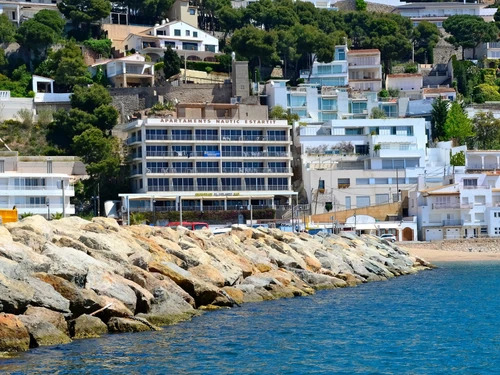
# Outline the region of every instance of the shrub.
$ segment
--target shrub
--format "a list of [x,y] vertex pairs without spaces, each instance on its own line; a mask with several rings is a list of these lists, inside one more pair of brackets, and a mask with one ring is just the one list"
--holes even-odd
[[101,55],[104,57],[110,57],[111,55],[111,47],[112,43],[111,40],[107,39],[89,39],[83,42],[84,46],[92,50],[96,53]]

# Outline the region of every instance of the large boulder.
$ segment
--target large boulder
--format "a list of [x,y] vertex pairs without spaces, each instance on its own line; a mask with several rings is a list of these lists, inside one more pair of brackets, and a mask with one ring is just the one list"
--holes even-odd
[[25,311],[24,315],[29,316],[35,316],[42,320],[50,323],[54,325],[59,330],[69,336],[68,326],[64,314],[42,307],[28,306],[27,310]]
[[34,315],[21,315],[19,318],[27,328],[30,336],[30,347],[46,346],[70,343],[71,341],[68,335],[58,329],[52,324],[46,321],[41,317]]
[[44,244],[43,254],[52,260],[48,273],[61,277],[76,284],[81,287],[84,287],[89,268],[111,269],[110,267],[104,263],[97,260],[83,252],[72,248],[66,247],[62,248],[50,243]]
[[27,282],[7,278],[4,274],[0,274],[0,311],[15,314],[22,314],[28,305],[33,299],[35,291]]
[[128,318],[120,318],[114,317],[109,320],[107,324],[108,328],[110,332],[138,332],[149,331],[152,329],[142,322],[134,319]]
[[0,352],[17,352],[29,350],[30,336],[28,331],[21,320],[17,316],[10,314],[0,313]]
[[74,284],[60,277],[44,273],[35,273],[33,276],[52,286],[57,292],[69,301],[69,309],[74,316],[77,316],[95,311],[102,307],[102,298],[97,295],[93,290],[83,289],[79,288]]
[[34,292],[33,297],[30,303],[33,305],[46,308],[64,313],[69,313],[70,309],[69,308],[70,304],[69,300],[65,298],[53,288],[50,284],[46,283],[41,280],[37,278],[31,277],[25,278],[25,282],[33,288]]
[[[85,288],[95,291],[98,295],[102,295],[114,298],[122,302],[130,311],[134,312],[137,305],[137,297],[135,292],[127,285],[130,281],[120,276],[101,269],[92,268],[88,271]],[[138,284],[137,288],[141,288]]]
[[104,334],[108,333],[108,328],[106,324],[98,318],[94,316],[86,315],[87,314],[79,316],[77,319],[70,321],[69,327],[72,339],[94,338],[99,337]]

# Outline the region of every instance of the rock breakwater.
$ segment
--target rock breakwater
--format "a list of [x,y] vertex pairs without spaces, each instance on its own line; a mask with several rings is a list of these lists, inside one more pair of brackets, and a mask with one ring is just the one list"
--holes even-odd
[[37,346],[68,343],[75,339],[100,336],[109,332],[136,332],[149,330],[188,319],[204,310],[230,307],[244,303],[312,294],[319,289],[353,286],[366,282],[383,280],[429,268],[429,264],[394,245],[370,236],[361,238],[348,233],[323,237],[281,232],[274,229],[235,227],[228,233],[214,236],[211,232],[143,226],[120,227],[113,219],[96,218],[91,222],[75,217],[48,222],[39,215],[0,227],[0,352],[22,351]]

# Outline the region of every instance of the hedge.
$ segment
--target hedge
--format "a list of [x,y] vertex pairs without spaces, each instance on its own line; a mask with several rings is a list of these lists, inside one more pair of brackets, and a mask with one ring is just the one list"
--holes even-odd
[[[242,214],[246,220],[250,220],[250,210],[221,210],[219,211],[205,211],[202,213],[199,211],[183,211],[182,221],[190,222],[197,221],[206,222],[213,225],[217,224],[238,223],[238,215]],[[275,219],[275,210],[271,209],[256,209],[252,211],[253,220],[270,220]],[[170,211],[166,212],[162,211],[157,211],[155,214],[155,219],[157,220],[180,221],[180,213],[177,211]],[[150,212],[143,212],[144,218],[149,222],[153,222],[153,212],[149,211]]]

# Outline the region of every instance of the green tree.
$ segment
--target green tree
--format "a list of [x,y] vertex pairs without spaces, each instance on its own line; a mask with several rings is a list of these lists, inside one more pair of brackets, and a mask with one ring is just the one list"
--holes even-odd
[[366,0],[356,0],[356,10],[359,11],[366,11],[367,5],[365,1]]
[[15,37],[16,31],[15,27],[11,21],[9,19],[6,14],[1,14],[0,17],[0,43],[10,43],[15,41]]
[[455,101],[452,104],[449,110],[445,124],[445,134],[447,138],[452,140],[454,144],[459,146],[464,145],[469,138],[475,136],[473,127],[472,122],[468,117],[461,105],[461,104]]
[[375,108],[372,108],[370,116],[371,119],[384,119],[387,117],[385,111],[377,107],[373,107]]
[[436,98],[432,104],[431,119],[431,131],[433,140],[445,140],[446,134],[445,129],[445,125],[447,118],[449,101],[443,100],[440,96]]
[[66,21],[63,19],[58,11],[43,9],[35,14],[32,19],[50,28],[54,31],[57,36],[62,36],[64,28]]
[[482,150],[486,150],[497,149],[500,144],[500,120],[495,118],[492,112],[488,111],[489,112],[480,112],[475,115],[472,121],[473,122],[474,130],[475,136],[474,134],[473,143],[474,147]]
[[88,30],[91,23],[98,21],[110,15],[111,9],[111,3],[107,0],[64,0],[57,4],[59,11],[68,19],[72,21],[74,25],[86,24]]
[[498,36],[498,29],[494,22],[485,22],[482,17],[470,15],[455,15],[447,18],[443,23],[443,27],[447,33],[452,34],[445,39],[457,48],[462,46],[462,59],[464,59],[464,49],[471,48],[473,49],[473,58],[476,58],[476,49],[479,44],[496,40]]
[[79,46],[73,41],[67,41],[64,46],[56,51],[51,50],[48,54],[48,57],[36,68],[35,73],[36,74],[55,79],[57,84],[60,88],[68,91],[72,90],[74,85],[84,85],[92,82],[90,75],[84,60]]
[[163,71],[164,69],[165,78],[167,79],[175,75],[180,73],[181,61],[181,60],[178,54],[169,46],[168,46],[167,50],[165,50],[163,62],[164,62],[164,66]]
[[487,84],[486,83],[475,86],[472,94],[474,102],[479,103],[483,103],[487,101],[500,101],[500,94],[498,90],[498,86]]
[[26,48],[37,56],[40,55],[45,55],[48,47],[56,42],[60,36],[50,27],[39,22],[34,19],[31,19],[24,22],[17,31],[16,38],[17,42],[22,46]]
[[287,120],[288,124],[291,125],[296,121],[299,121],[300,118],[298,114],[292,114],[284,109],[281,105],[277,105],[273,107],[272,107],[269,113],[269,118],[272,119],[280,119]]
[[0,74],[0,90],[9,90],[12,97],[28,97],[30,89],[30,84],[32,76],[28,71],[25,65],[21,65],[13,71],[11,75],[11,79],[4,75]]
[[414,46],[415,61],[422,63],[433,63],[433,50],[439,40],[440,34],[439,30],[435,24],[427,21],[422,21],[413,29],[412,38],[412,42]]
[[450,151],[450,165],[454,166],[452,167],[459,166],[465,166],[466,164],[465,152],[463,151],[453,154],[451,154],[451,149]]
[[70,99],[72,108],[79,109],[88,113],[92,113],[98,108],[104,105],[109,105],[113,102],[110,94],[103,86],[97,85],[93,85],[90,87],[82,87],[76,86],[74,90],[73,94]]
[[253,26],[248,26],[235,31],[230,42],[232,49],[242,56],[246,57],[251,63],[251,68],[258,66],[260,71],[263,62],[266,63],[270,62],[276,55],[276,49],[277,37],[275,32],[267,32]]

